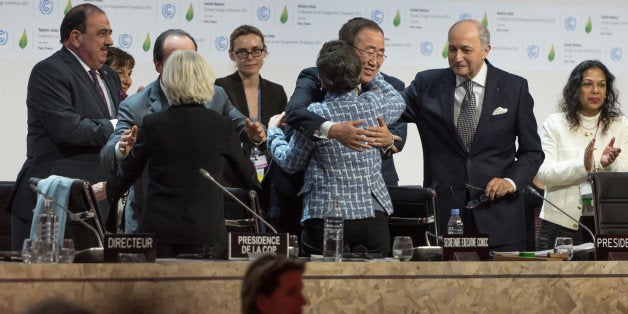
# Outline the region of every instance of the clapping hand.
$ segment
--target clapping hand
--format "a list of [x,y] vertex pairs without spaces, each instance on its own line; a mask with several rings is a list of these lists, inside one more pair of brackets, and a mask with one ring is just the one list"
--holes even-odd
[[133,126],[132,128],[125,131],[124,132],[121,137],[119,143],[119,149],[122,154],[126,156],[130,153],[131,149],[136,141],[138,128],[137,126]]
[[604,149],[601,157],[600,160],[602,167],[606,167],[613,163],[618,156],[621,152],[621,148],[613,147],[615,141],[615,137],[612,137],[610,141],[606,147]]

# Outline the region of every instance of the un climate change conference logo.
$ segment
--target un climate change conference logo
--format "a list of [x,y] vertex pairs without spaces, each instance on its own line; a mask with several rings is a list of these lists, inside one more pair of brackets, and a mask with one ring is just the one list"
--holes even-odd
[[224,51],[227,49],[228,45],[228,40],[226,36],[222,35],[220,36],[219,36],[215,39],[215,43],[216,49],[220,51]]
[[613,47],[610,51],[610,56],[612,60],[613,61],[617,62],[617,61],[621,60],[623,53],[621,48],[617,47]]
[[433,51],[433,46],[432,42],[428,41],[421,42],[420,47],[420,48],[422,55],[427,56],[431,55]]
[[565,17],[564,23],[565,29],[568,31],[573,31],[575,30],[577,26],[577,22],[576,18],[572,17],[567,17],[566,19]]
[[53,10],[53,1],[51,0],[41,0],[39,4],[39,9],[42,14],[47,15],[51,14]]
[[532,44],[528,46],[527,51],[528,57],[531,59],[537,59],[540,53],[539,46],[535,44]]
[[170,3],[167,3],[162,6],[162,14],[164,17],[169,19],[174,17],[174,16],[176,12],[176,8],[174,4]]
[[270,8],[266,6],[260,6],[257,10],[257,16],[260,21],[265,21],[269,20],[271,13]]
[[377,23],[381,25],[384,19],[384,12],[380,10],[373,10],[371,13],[371,19]]
[[472,15],[469,13],[461,13],[459,17],[459,20],[465,20],[472,19]]
[[121,34],[118,38],[118,43],[121,48],[126,48],[124,49],[131,47],[133,40],[132,35],[131,35],[127,33],[123,33],[125,34]]
[[8,40],[8,34],[5,30],[1,29],[0,30],[0,46],[2,46],[6,44]]

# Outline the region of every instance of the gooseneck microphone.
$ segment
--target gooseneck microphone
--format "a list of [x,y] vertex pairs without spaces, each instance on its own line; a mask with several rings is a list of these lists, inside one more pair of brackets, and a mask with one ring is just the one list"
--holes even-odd
[[[59,203],[55,199],[54,204],[61,208],[67,213],[71,220],[76,221],[82,224],[90,230],[95,235],[98,242],[100,248],[104,247],[100,234],[90,225],[83,220],[95,217],[94,216],[93,213],[84,213],[76,214],[67,209],[67,207]],[[35,193],[43,196],[48,199],[53,199],[46,194],[37,187],[33,182],[29,182],[29,188]]]
[[531,186],[527,186],[526,189],[531,193],[537,197],[543,200],[558,210],[563,214],[575,222],[581,227],[587,231],[591,237],[592,241],[595,242],[595,236],[593,232],[585,225],[581,223],[581,222],[570,215],[556,205],[551,202],[546,198],[539,193]]
[[266,221],[259,215],[248,206],[235,196],[222,185],[214,179],[209,172],[202,168],[199,169],[200,174],[207,178],[217,186],[225,193],[239,204],[249,212],[257,218],[267,227],[275,234],[279,234],[276,230],[271,224]]

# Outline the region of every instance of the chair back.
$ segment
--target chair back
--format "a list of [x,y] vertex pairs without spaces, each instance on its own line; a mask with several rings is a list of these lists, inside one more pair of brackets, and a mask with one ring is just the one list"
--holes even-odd
[[604,235],[609,234],[628,234],[628,172],[598,172],[590,175],[590,180],[592,184],[595,218],[595,228],[596,234]]
[[[387,188],[392,201],[394,212],[389,218],[390,240],[393,241],[395,236],[404,235],[411,236],[413,241],[413,246],[424,246],[428,244],[426,238],[426,231],[437,236],[438,233],[436,192],[432,189],[418,186],[396,186]],[[435,240],[429,244],[436,245]]]
[[[250,213],[226,193],[224,195],[225,223],[228,232],[251,232],[260,233],[260,224],[257,218]],[[256,190],[250,190],[234,187],[225,187],[229,191],[241,201],[252,209],[256,213],[261,216],[262,215]]]

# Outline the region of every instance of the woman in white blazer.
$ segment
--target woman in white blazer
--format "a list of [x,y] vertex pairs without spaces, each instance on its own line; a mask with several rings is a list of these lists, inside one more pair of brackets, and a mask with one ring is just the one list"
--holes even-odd
[[[548,200],[558,206],[575,219],[583,223],[593,230],[594,226],[591,206],[583,206],[581,194],[586,194],[585,186],[590,186],[587,180],[588,173],[598,171],[617,172],[628,171],[628,157],[621,153],[621,149],[628,146],[628,122],[621,112],[617,100],[617,92],[614,87],[614,77],[599,60],[587,60],[577,65],[572,72],[563,90],[563,98],[559,105],[561,112],[553,114],[547,117],[540,132],[545,159],[538,172],[538,179],[546,185],[545,195]],[[551,249],[557,236],[573,237],[574,245],[593,241],[588,234],[574,221],[545,201],[540,214],[542,221],[537,249]]]

